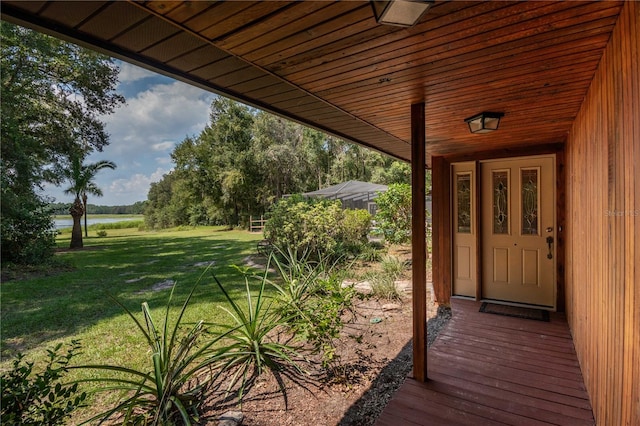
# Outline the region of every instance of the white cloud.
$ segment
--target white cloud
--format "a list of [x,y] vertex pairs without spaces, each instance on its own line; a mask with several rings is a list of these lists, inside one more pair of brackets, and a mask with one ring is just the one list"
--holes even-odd
[[145,156],[150,150],[167,149],[169,144],[174,145],[190,135],[199,134],[208,123],[210,103],[214,95],[183,83],[175,81],[169,84],[158,84],[138,93],[135,97],[129,98],[126,105],[120,108],[113,114],[103,118],[107,125],[111,142],[107,150],[118,155],[125,155],[133,158],[137,156]]
[[174,147],[174,142],[168,141],[167,141],[159,143],[153,144],[151,148],[155,151],[166,151]]
[[122,178],[113,180],[105,194],[108,192],[111,200],[122,200],[122,202],[109,203],[112,204],[130,204],[134,202],[146,199],[148,191],[152,182],[157,182],[161,180],[163,176],[171,170],[169,169],[157,168],[154,172],[149,175],[138,173],[134,174],[128,178]]
[[124,62],[119,62],[120,71],[119,72],[119,83],[128,83],[136,81],[143,79],[157,76],[157,74],[147,70],[131,64]]

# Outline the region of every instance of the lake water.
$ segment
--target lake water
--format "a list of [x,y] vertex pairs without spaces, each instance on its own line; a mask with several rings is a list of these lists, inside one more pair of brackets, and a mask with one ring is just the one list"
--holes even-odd
[[[90,215],[87,219],[87,224],[90,225],[100,223],[112,223],[124,221],[137,220],[142,219],[138,217],[133,217],[111,218],[91,218]],[[73,225],[73,219],[69,218],[70,219],[54,219],[55,227],[56,229],[71,228]],[[84,218],[82,218],[80,223],[84,226]]]

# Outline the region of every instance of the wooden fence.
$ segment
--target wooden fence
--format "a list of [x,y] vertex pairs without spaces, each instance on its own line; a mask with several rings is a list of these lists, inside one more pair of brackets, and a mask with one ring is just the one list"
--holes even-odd
[[250,232],[263,232],[266,221],[262,215],[258,218],[260,219],[250,216]]

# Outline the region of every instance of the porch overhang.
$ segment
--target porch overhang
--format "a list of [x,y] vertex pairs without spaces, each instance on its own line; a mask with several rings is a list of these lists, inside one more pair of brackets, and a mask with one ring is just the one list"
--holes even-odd
[[[93,1],[83,2],[6,0],[2,4],[2,18],[98,50],[121,59],[269,111],[409,162],[411,153],[410,105],[425,102],[427,163],[432,156],[564,142],[588,88],[623,2],[475,1],[437,2],[412,29],[377,24],[368,1],[331,2],[321,1],[288,2],[284,1],[202,2],[182,1]],[[498,135],[471,135],[463,119],[482,111],[504,112]]]

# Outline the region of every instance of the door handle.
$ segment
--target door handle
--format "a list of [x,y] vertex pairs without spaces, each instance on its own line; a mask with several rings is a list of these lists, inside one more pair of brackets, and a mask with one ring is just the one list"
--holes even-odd
[[554,240],[552,236],[548,236],[546,239],[546,241],[548,245],[549,253],[548,251],[547,257],[548,259],[552,259],[553,258],[552,247]]

